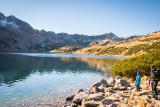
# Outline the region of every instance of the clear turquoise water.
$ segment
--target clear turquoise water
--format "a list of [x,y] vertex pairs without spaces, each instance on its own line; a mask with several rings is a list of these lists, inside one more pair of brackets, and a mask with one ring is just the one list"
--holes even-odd
[[47,103],[51,103],[62,100],[68,95],[75,92],[81,88],[86,89],[94,82],[102,78],[108,79],[111,69],[112,65],[120,58],[116,57],[106,56],[107,57],[101,56],[82,55],[64,54],[58,54],[38,53],[1,53],[0,56],[0,106],[9,106],[13,105],[18,106],[26,106],[30,104],[37,104],[42,102]]

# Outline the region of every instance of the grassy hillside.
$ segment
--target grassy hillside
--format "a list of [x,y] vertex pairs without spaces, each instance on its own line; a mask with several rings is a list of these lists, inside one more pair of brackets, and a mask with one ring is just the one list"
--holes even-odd
[[148,53],[155,51],[156,51],[160,50],[160,32],[156,32],[149,34],[137,37],[137,38],[122,40],[124,41],[114,42],[113,42],[104,46],[96,45],[92,45],[94,46],[84,48],[74,52],[74,53],[79,54],[85,54],[102,55],[113,55],[130,56],[135,56]]
[[76,51],[82,49],[81,47],[75,46],[64,46],[66,47],[61,47],[61,48],[50,51],[52,53],[72,53],[70,52]]
[[142,75],[149,75],[150,73],[150,67],[153,66],[160,67],[160,52],[156,51],[158,52],[150,52],[152,53],[142,55],[128,59],[122,60],[114,64],[113,68],[112,69],[112,75],[115,76],[117,75],[131,77],[135,77],[137,70],[141,71],[142,73]]

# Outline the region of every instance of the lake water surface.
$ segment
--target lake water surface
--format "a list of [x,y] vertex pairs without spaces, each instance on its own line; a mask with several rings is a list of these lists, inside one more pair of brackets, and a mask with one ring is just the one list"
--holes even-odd
[[108,79],[111,73],[111,66],[121,58],[116,57],[106,56],[79,55],[69,54],[60,54],[38,53],[1,53],[0,56],[0,107],[21,106],[27,107],[30,106],[52,106],[56,103],[58,103],[63,100],[64,100],[66,96],[70,95],[72,93],[77,92],[75,91],[82,88],[86,89],[93,83],[98,80],[103,78]]

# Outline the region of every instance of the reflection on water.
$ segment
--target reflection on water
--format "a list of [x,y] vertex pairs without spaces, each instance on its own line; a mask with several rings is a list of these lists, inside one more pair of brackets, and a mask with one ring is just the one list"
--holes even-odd
[[82,73],[87,71],[85,70],[90,70],[90,72],[97,72],[99,71],[105,74],[106,74],[110,73],[112,65],[116,62],[117,62],[118,59],[111,59],[87,58],[74,58],[60,57],[56,58],[48,57],[32,57],[28,56],[12,55],[8,54],[10,55],[1,54],[3,55],[0,55],[0,83],[4,83],[9,84],[22,80],[28,77],[29,77],[30,74],[37,72],[42,74],[45,73],[49,73],[54,71],[63,73],[67,72],[78,73]]
[[[2,102],[4,103],[8,101],[13,101],[13,99],[23,98],[29,96],[27,95],[31,95],[35,97],[41,95],[45,96],[44,93],[47,93],[47,95],[51,95],[54,94],[57,98],[61,95],[68,95],[64,93],[69,93],[72,91],[76,90],[78,88],[87,88],[92,82],[96,81],[101,78],[107,78],[104,76],[110,74],[112,65],[119,59],[97,58],[92,56],[92,58],[75,57],[71,57],[73,55],[69,55],[70,57],[63,57],[63,55],[56,57],[52,57],[51,54],[40,56],[41,54],[26,54],[21,55],[17,54],[0,54],[0,103]],[[65,96],[60,96],[63,97]]]

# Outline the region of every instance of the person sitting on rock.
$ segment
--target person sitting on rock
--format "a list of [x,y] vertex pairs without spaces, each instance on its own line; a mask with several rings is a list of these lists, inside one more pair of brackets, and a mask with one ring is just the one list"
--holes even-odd
[[136,81],[135,86],[136,84],[136,91],[140,91],[140,87],[141,79],[140,72],[137,72]]

